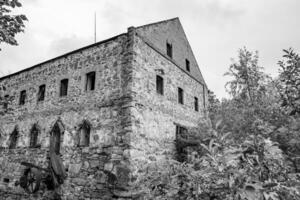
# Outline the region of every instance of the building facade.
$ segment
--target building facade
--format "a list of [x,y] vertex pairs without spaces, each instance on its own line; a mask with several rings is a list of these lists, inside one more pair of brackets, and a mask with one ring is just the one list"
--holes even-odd
[[62,159],[67,172],[67,178],[60,187],[58,192],[62,199],[109,199],[130,196],[130,183],[134,182],[142,168],[151,162],[175,155],[175,146],[176,134],[180,134],[181,130],[196,127],[199,122],[206,119],[207,88],[180,22],[177,18],[138,27],[130,27],[127,32],[111,38],[74,51],[10,75],[0,78],[0,86],[5,88],[2,95],[13,99],[10,105],[3,105],[3,109],[13,110],[0,116],[0,194],[8,196],[12,199],[41,199],[46,198],[47,192],[42,186],[34,196],[28,194],[17,184],[25,169],[20,163],[24,161],[46,168],[48,164],[49,147],[52,146]]

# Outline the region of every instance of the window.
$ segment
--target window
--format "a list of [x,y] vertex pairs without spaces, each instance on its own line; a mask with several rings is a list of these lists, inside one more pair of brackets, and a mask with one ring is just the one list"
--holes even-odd
[[16,127],[13,132],[12,132],[10,136],[10,140],[9,149],[15,149],[17,145],[18,134],[18,130]]
[[23,92],[22,90],[20,94],[19,105],[24,105],[26,100],[26,90],[23,90]]
[[182,144],[182,139],[187,139],[187,129],[181,126],[177,125],[176,126],[176,159],[180,162],[188,161],[187,160],[188,155],[187,150]]
[[4,98],[3,105],[3,109],[5,113],[8,109],[9,100],[9,98],[10,100],[9,95],[5,95]]
[[89,123],[86,121],[84,121],[81,126],[79,130],[79,137],[78,146],[82,147],[86,147],[89,146],[90,140],[90,127],[91,127]]
[[167,50],[167,54],[171,59],[172,57],[172,44],[171,44],[167,42],[166,45]]
[[199,111],[198,100],[198,98],[196,97],[194,97],[194,107],[195,111]]
[[39,86],[38,97],[38,101],[44,101],[45,95],[45,93],[46,85],[41,85]]
[[184,60],[186,61],[186,69],[189,73],[190,71],[190,63],[188,59]]
[[95,89],[95,72],[89,72],[91,73],[87,73],[86,76],[86,81],[85,90],[87,91],[91,91]]
[[39,131],[36,125],[34,125],[31,130],[30,133],[30,147],[32,148],[37,147],[37,142]]
[[157,75],[156,78],[156,89],[157,93],[163,95],[164,91],[163,78],[161,76]]
[[68,79],[63,79],[62,81],[61,79],[60,90],[60,96],[67,96],[68,90]]
[[184,104],[184,98],[183,89],[182,88],[178,88],[178,101],[180,104]]
[[50,133],[50,152],[55,152],[58,156],[60,153],[61,143],[63,139],[63,135],[62,135],[64,132],[64,126],[61,121],[60,118],[54,125]]

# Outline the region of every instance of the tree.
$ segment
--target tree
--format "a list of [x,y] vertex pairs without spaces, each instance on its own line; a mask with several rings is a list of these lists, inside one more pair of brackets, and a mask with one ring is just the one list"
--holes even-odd
[[219,100],[216,96],[213,91],[209,90],[208,91],[208,103],[209,101],[208,108],[209,116],[212,121],[215,121],[216,119],[219,114],[220,102]]
[[12,9],[17,7],[21,7],[23,5],[17,0],[0,0],[0,44],[3,42],[12,45],[18,45],[17,41],[16,41],[15,37],[17,33],[24,32],[24,27],[25,27],[24,23],[27,19],[25,15],[21,14],[22,15],[12,15],[11,13]]
[[248,51],[245,47],[238,50],[238,61],[232,60],[233,63],[229,66],[229,71],[223,75],[233,76],[233,80],[229,81],[225,86],[227,90],[233,97],[233,98],[240,99],[245,102],[248,102],[252,104],[256,101],[260,99],[263,94],[264,94],[265,88],[264,86],[268,78],[268,76],[263,72],[263,68],[258,65],[258,60],[259,56],[257,50],[255,53]]
[[286,109],[287,112],[291,115],[295,115],[300,112],[300,57],[297,53],[296,54],[292,48],[287,49],[289,50],[282,50],[284,51],[284,55],[283,56],[284,60],[278,62],[280,69],[279,82],[278,87],[282,101],[281,106]]

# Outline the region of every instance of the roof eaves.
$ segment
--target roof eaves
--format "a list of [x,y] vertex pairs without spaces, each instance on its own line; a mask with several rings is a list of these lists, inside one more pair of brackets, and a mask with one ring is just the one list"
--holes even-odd
[[126,35],[126,33],[122,33],[122,34],[117,35],[113,37],[109,38],[105,40],[100,41],[90,45],[80,48],[64,54],[53,58],[40,63],[30,67],[24,69],[8,75],[1,77],[0,76],[0,81],[4,80],[5,79],[16,75],[24,72],[27,71],[31,70],[42,65],[53,61],[67,56],[84,50],[101,44],[108,42],[112,40],[114,40],[121,36]]

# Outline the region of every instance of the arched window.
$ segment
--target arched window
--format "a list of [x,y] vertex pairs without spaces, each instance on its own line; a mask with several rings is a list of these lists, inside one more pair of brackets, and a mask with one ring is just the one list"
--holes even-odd
[[30,132],[30,147],[33,148],[37,147],[37,146],[39,131],[37,124],[34,124]]
[[16,126],[10,136],[9,145],[9,149],[15,149],[17,146],[17,142],[19,135],[18,127]]
[[54,124],[54,125],[50,133],[50,152],[56,152],[54,153],[58,154],[60,153],[61,141],[62,135],[64,131],[64,127],[60,119]]
[[86,147],[89,146],[90,142],[90,135],[91,125],[87,120],[83,120],[83,121],[79,128],[79,129],[78,146],[82,147]]

